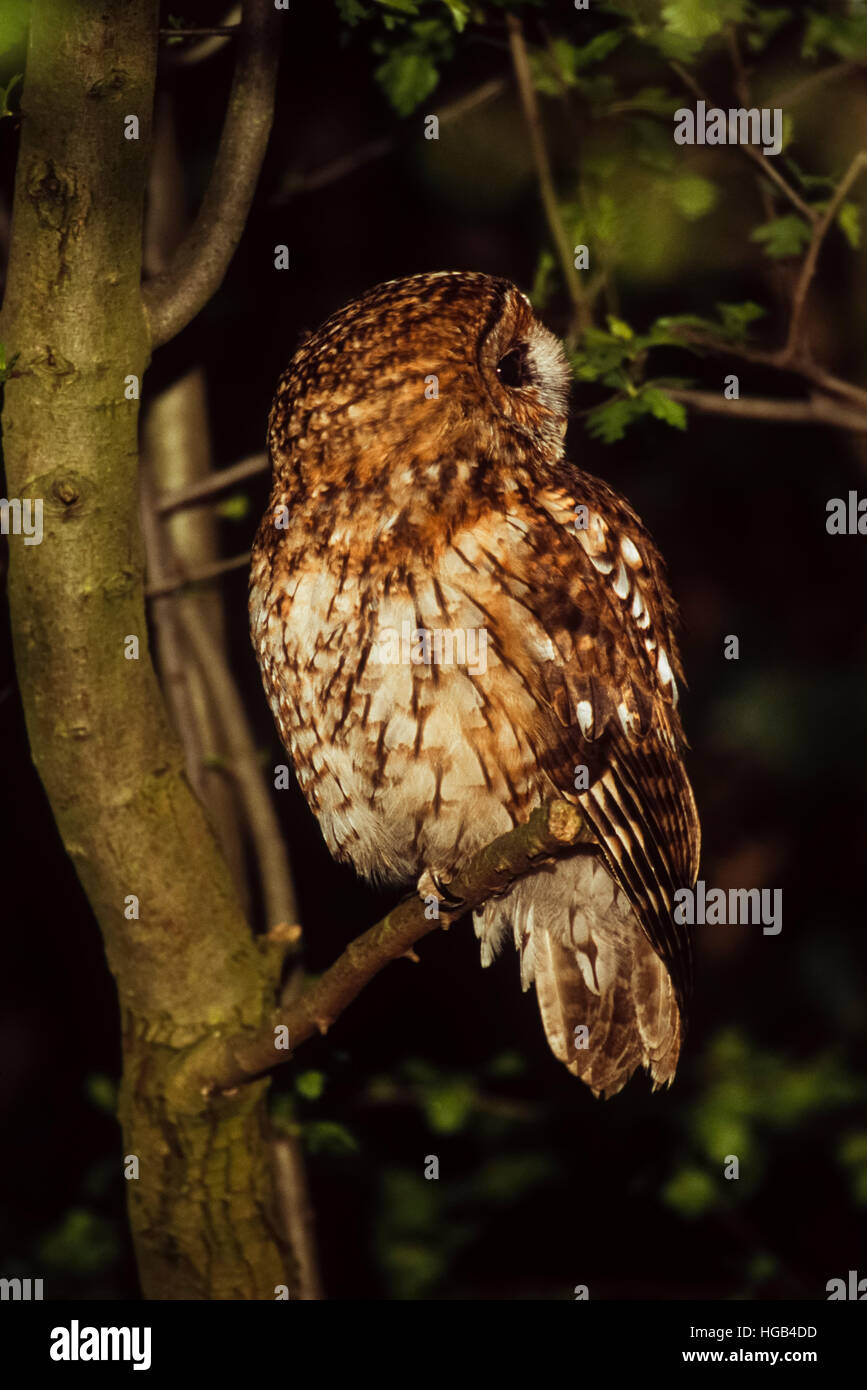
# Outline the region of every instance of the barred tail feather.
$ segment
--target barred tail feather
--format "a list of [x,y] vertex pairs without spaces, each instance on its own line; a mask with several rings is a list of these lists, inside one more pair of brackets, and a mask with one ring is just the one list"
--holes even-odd
[[[487,905],[477,917],[476,931],[482,942],[482,964],[489,963],[510,926],[520,955],[522,985],[526,989],[534,982],[544,1029],[552,1052],[597,1095],[608,1097],[619,1091],[640,1066],[649,1072],[655,1089],[674,1080],[682,1036],[681,1016],[668,972],[642,930],[628,900],[599,859],[582,855],[559,861],[518,882],[503,898]],[[588,1033],[576,1035],[576,1029],[583,1025]]]

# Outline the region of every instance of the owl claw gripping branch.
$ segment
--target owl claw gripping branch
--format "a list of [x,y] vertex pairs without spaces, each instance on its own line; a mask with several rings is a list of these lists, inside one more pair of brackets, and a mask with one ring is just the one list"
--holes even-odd
[[[556,795],[579,803],[602,853],[562,858],[527,875],[475,915],[483,966],[492,960],[505,934],[514,935],[524,989],[534,984],[547,1038],[555,1055],[597,1094],[614,1095],[641,1065],[657,1086],[673,1080],[684,1032],[691,977],[690,929],[672,921],[674,892],[696,881],[701,831],[685,770],[676,681],[683,678],[674,633],[676,612],[653,541],[627,502],[564,456],[570,374],[561,346],[513,284],[481,274],[442,272],[379,285],[327,321],[299,350],[279,383],[268,426],[274,487],[254,545],[250,605],[253,641],[275,722],[332,854],[372,880],[407,884],[435,871],[446,883],[468,857]],[[485,663],[467,660],[473,634],[484,634]]]

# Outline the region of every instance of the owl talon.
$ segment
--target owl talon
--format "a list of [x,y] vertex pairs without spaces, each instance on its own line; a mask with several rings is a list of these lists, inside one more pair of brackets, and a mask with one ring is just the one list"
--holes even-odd
[[434,897],[442,905],[450,910],[454,910],[462,906],[463,899],[456,897],[449,892],[446,881],[430,869],[426,869],[419,878],[417,884],[418,895],[423,899]]

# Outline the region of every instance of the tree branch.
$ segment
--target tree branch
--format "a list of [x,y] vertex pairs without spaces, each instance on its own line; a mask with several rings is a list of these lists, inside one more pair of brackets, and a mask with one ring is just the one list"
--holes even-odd
[[768,101],[768,105],[775,107],[790,107],[796,104],[819,86],[838,79],[856,75],[867,65],[867,60],[857,59],[841,62],[815,72],[774,94]]
[[266,452],[249,456],[236,464],[208,475],[189,484],[165,494],[156,505],[156,514],[165,517],[179,510],[208,503],[215,496],[233,486],[267,470],[271,464]]
[[251,552],[247,551],[240,554],[199,568],[176,578],[163,580],[148,585],[145,591],[146,597],[150,599],[159,598],[188,588],[195,584],[212,580],[225,574],[244,567],[250,563]]
[[698,347],[704,347],[722,356],[730,356],[755,364],[794,372],[824,392],[850,401],[863,409],[867,409],[867,390],[853,385],[834,375],[801,354],[790,356],[785,348],[767,351],[729,340],[721,339],[686,328],[681,327],[678,332],[685,342]]
[[[224,651],[214,644],[208,633],[181,610],[178,615],[181,627],[220,721],[228,766],[235,775],[255,848],[263,894],[266,928],[270,930],[279,924],[297,925],[299,913],[290,869],[279,824],[246,714]],[[300,933],[291,939],[291,949],[295,954],[300,948]]]
[[730,400],[715,392],[686,389],[666,389],[665,393],[671,398],[702,412],[729,416],[734,419],[756,419],[777,423],[812,424],[827,425],[845,430],[867,432],[867,411],[861,412],[847,409],[829,398],[817,396],[805,401],[771,399],[752,397]]
[[862,151],[854,157],[846,173],[834,192],[820,220],[815,227],[793,294],[792,309],[788,335],[781,361],[794,361],[804,353],[806,345],[800,342],[801,332],[808,294],[825,236],[835,220],[849,190],[862,171],[867,167],[867,152]]
[[[407,135],[399,139],[388,136],[376,139],[305,174],[288,170],[269,199],[269,206],[275,207],[300,194],[316,191],[346,177],[367,164],[384,157],[409,144],[412,137]],[[437,111],[440,128],[459,120],[470,111],[499,97],[509,88],[505,78],[492,78]]]
[[[752,145],[747,144],[736,146],[744,155],[752,160],[811,225],[816,225],[819,216],[815,209],[805,202],[773,165],[772,161],[762,154]],[[677,62],[672,60],[670,65],[693,96],[705,102],[709,108],[717,105],[687,69]]]
[[506,17],[512,61],[522,107],[529,134],[533,159],[546,218],[573,308],[574,329],[580,332],[587,329],[591,321],[590,305],[574,265],[572,248],[560,213],[537,100],[521,23],[517,15],[510,13]]
[[361,991],[387,964],[408,954],[416,942],[440,926],[446,927],[460,916],[506,891],[515,880],[546,861],[583,847],[584,852],[595,852],[596,844],[579,811],[570,803],[559,799],[535,810],[528,821],[514,828],[471,857],[464,869],[448,885],[449,898],[439,904],[439,918],[428,919],[421,896],[408,897],[372,928],[350,943],[334,964],[284,1008],[278,1008],[261,1028],[224,1039],[210,1037],[187,1054],[175,1071],[171,1090],[176,1103],[185,1108],[200,1105],[202,1096],[229,1092],[289,1059],[290,1053],[275,1048],[275,1028],[286,1027],[292,1053],[317,1031],[324,1034]]
[[245,0],[239,36],[236,68],[218,152],[209,185],[196,220],[167,272],[145,282],[141,290],[153,347],[165,344],[190,322],[219,288],[243,231],[265,153],[273,117],[275,85],[279,55],[279,15],[270,0]]

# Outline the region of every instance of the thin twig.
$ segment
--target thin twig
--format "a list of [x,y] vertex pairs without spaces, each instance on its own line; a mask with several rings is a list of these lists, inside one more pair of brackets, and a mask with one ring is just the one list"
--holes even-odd
[[[364,165],[386,156],[395,150],[417,139],[417,132],[413,130],[400,140],[389,137],[377,139],[331,161],[307,174],[294,174],[291,170],[286,174],[269,200],[269,206],[279,206],[294,196],[323,188],[353,173]],[[507,90],[508,84],[504,78],[492,78],[436,112],[441,129],[460,119],[470,111],[500,96]]]
[[522,107],[530,139],[532,153],[542,202],[552,240],[556,250],[573,309],[573,331],[584,332],[591,324],[591,308],[573,261],[573,250],[560,213],[521,22],[517,15],[510,13],[506,17],[512,61]]
[[767,350],[757,349],[744,344],[718,338],[681,326],[677,331],[686,343],[705,348],[721,356],[730,356],[755,364],[779,370],[793,371],[825,393],[848,400],[867,410],[867,391],[833,375],[825,369],[803,355],[793,360],[784,349]]
[[818,86],[824,85],[831,81],[848,76],[853,76],[867,65],[867,60],[858,60],[844,61],[813,73],[775,94],[768,101],[768,105],[775,107],[790,107],[795,105]]
[[164,580],[148,585],[145,590],[146,597],[150,599],[159,598],[188,588],[195,584],[210,581],[225,574],[249,565],[251,558],[251,551],[246,551],[239,555],[204,566],[180,577]]
[[[209,59],[226,48],[227,44],[237,36],[240,30],[241,4],[236,4],[231,7],[223,17],[219,25],[195,31],[205,36],[196,43],[166,44],[165,54],[171,66],[189,68]],[[167,34],[179,34],[186,39],[194,30],[179,30],[161,31],[161,36]]]
[[814,397],[805,401],[747,397],[731,400],[716,392],[665,387],[665,395],[701,412],[728,416],[734,419],[755,419],[778,423],[829,425],[836,428],[867,433],[867,410],[860,412],[849,410],[826,397]]
[[239,24],[200,28],[184,28],[162,27],[158,31],[161,38],[166,37],[180,38],[184,39],[217,36],[233,36],[239,32],[240,26]]
[[795,361],[798,357],[806,355],[807,344],[800,339],[807,298],[824,238],[835,220],[848,192],[863,169],[867,168],[867,152],[862,151],[854,157],[846,173],[837,187],[813,233],[793,295],[791,316],[787,340],[783,352],[782,361]]
[[[449,898],[439,904],[439,917],[428,917],[424,901],[416,894],[405,900],[376,925],[354,940],[324,974],[306,987],[292,1004],[275,1010],[264,1027],[224,1039],[210,1037],[181,1060],[172,1082],[173,1101],[180,1105],[200,1105],[202,1096],[230,1090],[278,1066],[307,1039],[328,1029],[369,982],[388,964],[405,956],[421,938],[507,890],[514,881],[546,861],[573,851],[595,852],[595,843],[577,808],[562,799],[536,809],[526,824],[521,824],[472,856],[462,871],[448,885]],[[288,1039],[288,1051],[278,1047],[283,1029]]]
[[[738,41],[736,27],[730,23],[726,29],[726,36],[733,68],[735,92],[741,106],[748,109],[752,107],[750,74],[743,60]],[[765,258],[764,272],[780,311],[785,313],[788,309],[791,276],[789,268],[770,258]],[[767,181],[756,172],[754,179],[765,223],[772,221],[776,216],[773,195]]]
[[275,1191],[279,1210],[288,1241],[295,1257],[298,1273],[298,1298],[303,1301],[319,1301],[323,1295],[316,1251],[314,1218],[300,1143],[297,1138],[279,1134],[272,1141],[272,1159]]
[[216,472],[195,482],[166,494],[159,500],[156,509],[160,516],[167,517],[179,510],[209,503],[216,496],[234,486],[267,470],[270,464],[267,453],[262,452],[247,457],[236,464]]
[[[180,621],[197,666],[208,689],[222,729],[227,767],[236,778],[254,843],[263,893],[267,928],[272,929],[277,924],[297,924],[299,919],[297,902],[279,823],[240,695],[224,654],[214,646],[200,624],[186,620],[186,615],[180,613]],[[283,941],[292,953],[300,950],[300,932]]]
[[[785,196],[812,225],[817,222],[819,216],[815,209],[805,202],[777,170],[771,159],[759,152],[754,146],[748,144],[740,145],[736,147],[762,170],[763,174],[772,181]],[[669,64],[696,99],[704,102],[708,108],[715,107],[715,103],[687,69],[672,59]]]
[[199,214],[167,272],[143,283],[142,293],[154,348],[166,343],[190,322],[218,290],[242,235],[262,163],[272,123],[279,50],[279,16],[271,0],[245,0],[233,83],[213,172]]

